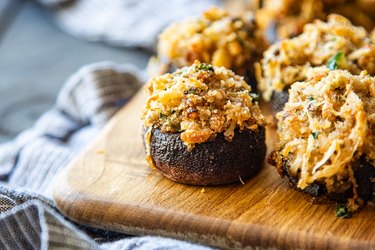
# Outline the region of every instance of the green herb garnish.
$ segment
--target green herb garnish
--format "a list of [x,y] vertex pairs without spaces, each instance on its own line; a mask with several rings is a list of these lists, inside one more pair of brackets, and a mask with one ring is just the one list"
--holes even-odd
[[316,132],[312,132],[311,134],[315,140],[316,138],[317,140],[319,133],[317,130]]
[[184,93],[185,95],[192,94],[196,94],[197,90],[198,89],[192,88],[188,89],[190,90],[185,90]]
[[161,112],[159,113],[159,117],[160,119],[174,114],[175,112],[176,114],[176,110],[170,110],[169,112],[165,113]]
[[334,56],[330,58],[326,66],[329,68],[327,69],[333,70],[338,69],[340,65],[343,66],[342,64],[346,63],[345,62],[345,56],[343,52],[339,52],[334,55]]
[[259,102],[260,98],[258,94],[252,93],[250,93],[250,97],[252,98],[252,102],[255,103],[255,102]]
[[214,72],[214,69],[212,65],[204,63],[201,63],[198,68],[198,70],[203,70],[207,71]]
[[336,207],[335,211],[336,217],[341,218],[349,218],[353,215],[348,211],[348,209],[345,205],[341,204],[338,204]]
[[307,98],[311,101],[315,100],[313,99],[315,98],[311,95]]
[[191,94],[200,94],[203,90],[199,88],[196,88],[193,87],[189,88],[190,89],[184,91],[185,96],[186,95]]
[[174,133],[175,132],[180,132],[181,128],[181,125],[179,123],[177,124],[171,121],[171,117],[169,117],[166,122],[166,124],[170,126]]

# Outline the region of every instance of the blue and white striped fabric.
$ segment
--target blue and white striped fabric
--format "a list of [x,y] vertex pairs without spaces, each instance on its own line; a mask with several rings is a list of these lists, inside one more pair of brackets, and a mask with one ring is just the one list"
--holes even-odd
[[[179,20],[199,15],[203,11],[212,5],[216,4],[221,0],[170,0],[166,1],[158,0],[87,0],[37,0],[49,7],[57,24],[66,32],[78,37],[93,41],[103,41],[113,46],[140,47],[153,50],[157,36],[164,27],[172,21]],[[59,1],[60,5],[52,4]]]
[[51,195],[49,185],[52,178],[79,152],[89,139],[95,137],[99,130],[118,109],[123,106],[141,85],[144,80],[141,72],[130,65],[118,65],[108,62],[102,62],[83,67],[68,80],[61,90],[57,98],[56,104],[37,121],[34,127],[22,133],[12,141],[0,146],[0,175],[3,181],[14,187],[23,187],[48,197]]
[[[0,248],[12,250],[17,249],[40,249],[44,250],[51,249],[96,249],[100,250],[111,249],[131,250],[166,249],[186,249],[207,250],[210,248],[172,239],[152,236],[138,237],[131,237],[116,233],[74,225],[57,212],[50,202],[41,197],[20,191],[12,191],[0,186],[0,228]],[[4,204],[8,204],[8,209],[3,210]],[[101,244],[98,242],[107,242]]]

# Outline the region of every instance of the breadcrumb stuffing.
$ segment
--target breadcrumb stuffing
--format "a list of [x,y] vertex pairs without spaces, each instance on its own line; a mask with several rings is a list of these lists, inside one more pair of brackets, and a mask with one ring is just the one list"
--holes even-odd
[[375,75],[375,45],[371,43],[369,35],[365,29],[361,27],[352,25],[349,20],[340,15],[330,14],[327,22],[316,20],[312,23],[304,26],[304,32],[300,35],[294,38],[283,40],[271,46],[264,52],[264,56],[261,63],[256,64],[256,74],[259,88],[265,100],[269,101],[273,91],[281,92],[292,84],[297,81],[303,81],[321,73],[326,73],[330,68],[326,66],[338,53],[342,54],[339,65],[338,63],[334,68],[345,69],[356,75],[360,74],[362,70],[366,70],[371,75]]
[[206,11],[198,18],[172,24],[163,31],[159,37],[157,49],[157,57],[151,61],[151,66],[156,65],[156,73],[150,72],[155,75],[171,72],[178,68],[191,65],[196,60],[216,66],[223,66],[234,71],[237,74],[245,76],[252,66],[254,62],[260,59],[262,53],[266,47],[262,34],[258,29],[254,19],[250,12],[243,16],[232,16],[224,10],[216,7],[212,7]]
[[304,82],[297,82],[291,86],[289,100],[286,104],[283,111],[277,114],[278,124],[278,140],[271,157],[279,172],[283,173],[286,166],[290,175],[298,179],[297,187],[304,189],[314,182],[323,183],[328,191],[339,193],[351,186],[355,197],[357,193],[357,188],[353,174],[353,164],[362,156],[366,156],[367,161],[375,165],[375,78],[368,75],[365,71],[358,75],[353,75],[345,70],[333,70]]
[[217,134],[223,133],[226,140],[231,141],[235,134],[235,129],[257,131],[259,127],[267,124],[260,110],[256,97],[251,91],[251,87],[239,76],[224,67],[216,67],[196,61],[192,66],[183,68],[178,70],[172,74],[166,74],[158,77],[154,77],[146,84],[145,88],[150,95],[146,102],[142,116],[144,127],[147,128],[154,127],[159,129],[164,133],[181,133],[181,139],[189,148],[193,147],[195,143],[202,143],[215,138]]
[[251,1],[242,1],[253,5],[252,8],[255,12],[255,15],[261,29],[268,33],[272,42],[277,38],[284,39],[294,37],[303,32],[303,26],[306,24],[311,22],[316,19],[325,20],[330,13],[334,13],[342,15],[349,19],[353,23],[364,27],[368,30],[374,29],[375,23],[372,15],[370,14],[374,7],[374,2],[370,0],[361,0],[357,1],[349,0],[253,0]]

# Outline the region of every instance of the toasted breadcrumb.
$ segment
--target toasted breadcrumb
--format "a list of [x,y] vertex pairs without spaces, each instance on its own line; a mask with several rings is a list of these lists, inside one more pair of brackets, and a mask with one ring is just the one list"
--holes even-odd
[[255,61],[260,59],[261,55],[266,46],[261,33],[258,29],[251,13],[244,16],[232,16],[224,10],[216,7],[212,7],[206,11],[198,18],[172,24],[163,31],[159,37],[157,49],[157,58],[152,59],[152,64],[156,64],[156,69],[151,70],[152,75],[156,75],[171,72],[180,67],[189,66],[196,60],[216,66],[223,66],[234,71],[238,74],[244,76]]
[[358,76],[365,69],[369,75],[375,75],[375,45],[371,43],[369,35],[364,28],[352,25],[349,20],[339,15],[333,14],[328,17],[327,23],[316,19],[314,23],[305,25],[303,33],[297,37],[283,40],[271,46],[264,52],[264,56],[261,62],[256,65],[256,74],[258,82],[258,87],[261,91],[264,99],[269,102],[273,91],[281,92],[297,81],[303,81],[331,70],[326,66],[337,53],[341,53],[341,60],[340,64],[334,66],[341,69],[345,69]]
[[172,74],[166,74],[158,77],[154,77],[146,84],[145,88],[150,95],[146,102],[142,116],[144,128],[154,127],[159,129],[164,133],[181,133],[181,139],[190,149],[197,143],[202,143],[215,138],[216,134],[223,133],[226,140],[231,141],[235,134],[235,129],[257,131],[260,126],[264,126],[266,123],[259,107],[257,101],[251,92],[251,87],[240,76],[236,75],[231,71],[223,67],[217,67],[195,61],[192,66],[183,68],[178,70]]

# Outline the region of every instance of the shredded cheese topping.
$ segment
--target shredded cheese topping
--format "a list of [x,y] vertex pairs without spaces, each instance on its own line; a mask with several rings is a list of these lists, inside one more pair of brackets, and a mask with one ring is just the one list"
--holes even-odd
[[315,77],[306,82],[298,82],[292,85],[289,91],[290,97],[283,110],[277,114],[278,124],[278,140],[272,156],[280,173],[284,167],[288,167],[289,175],[298,178],[298,187],[303,189],[315,182],[324,184],[329,192],[339,192],[341,187],[336,184],[351,182],[355,195],[356,191],[355,180],[352,169],[354,162],[363,155],[375,166],[375,78],[368,75],[365,71],[358,76],[350,74],[347,70],[334,70]]
[[332,14],[328,16],[328,22],[317,20],[313,23],[304,26],[304,32],[300,35],[294,38],[284,40],[271,46],[264,53],[264,57],[260,63],[256,64],[256,74],[258,82],[258,86],[262,93],[265,100],[269,101],[273,91],[281,92],[292,84],[297,81],[303,81],[312,77],[317,74],[325,72],[329,70],[326,66],[330,59],[339,52],[343,54],[339,68],[348,70],[353,74],[360,74],[361,70],[366,70],[370,75],[375,75],[375,45],[370,42],[369,35],[364,28],[351,25],[349,20],[339,15]]
[[257,96],[251,93],[251,87],[239,76],[223,67],[216,67],[196,61],[192,66],[183,68],[178,70],[172,74],[166,74],[158,77],[154,77],[146,84],[145,88],[150,95],[146,103],[142,116],[145,128],[155,127],[159,129],[164,133],[181,133],[181,139],[191,149],[195,143],[201,143],[214,138],[219,133],[224,133],[224,137],[230,141],[234,136],[236,127],[242,130],[248,129],[255,131],[266,123],[258,105],[256,98]]
[[334,0],[254,0],[246,2],[251,2],[255,11],[257,20],[261,29],[265,30],[270,29],[277,33],[270,36],[276,36],[280,39],[284,39],[296,36],[303,32],[303,26],[308,23],[312,22],[315,19],[325,20],[329,13],[336,13],[344,16],[349,19],[353,23],[364,27],[368,30],[370,30],[374,27],[375,23],[371,14],[369,14],[374,7],[373,1]]

